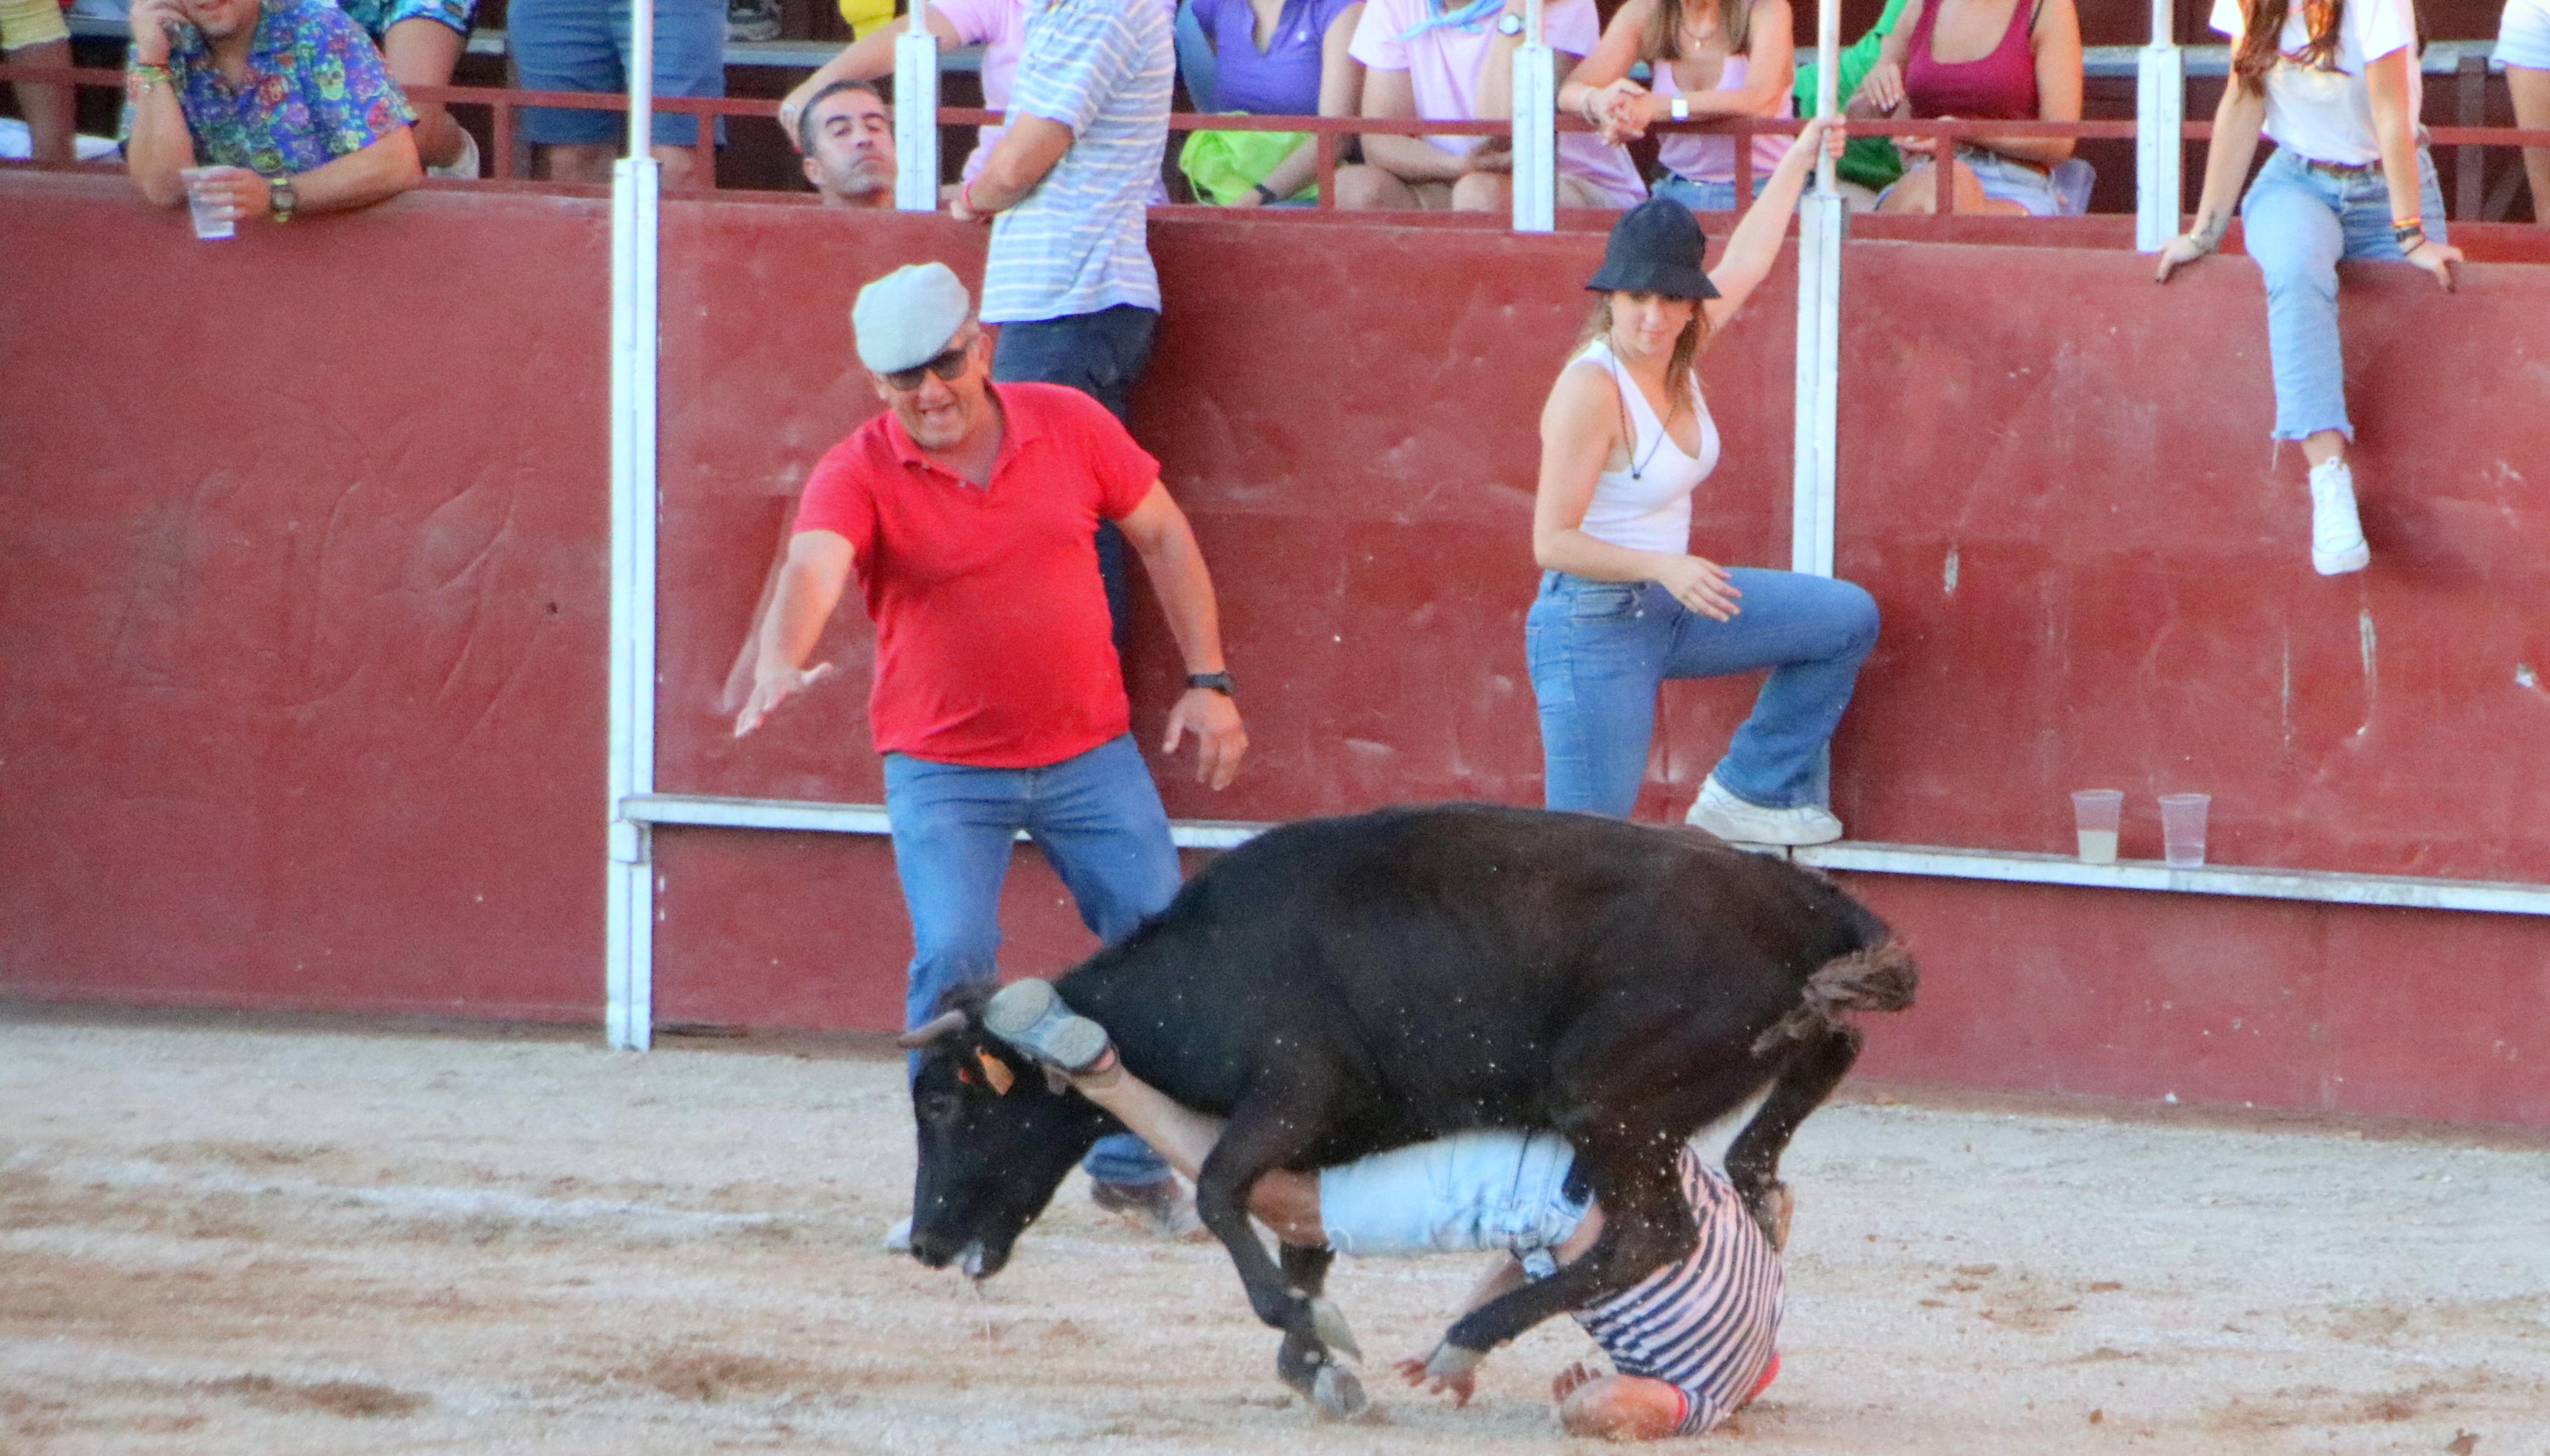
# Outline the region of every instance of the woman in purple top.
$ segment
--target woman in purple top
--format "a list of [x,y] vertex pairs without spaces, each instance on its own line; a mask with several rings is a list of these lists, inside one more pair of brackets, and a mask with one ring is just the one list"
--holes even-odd
[[[1192,9],[1216,54],[1214,108],[1220,111],[1266,115],[1339,117],[1359,114],[1364,66],[1347,52],[1364,8],[1364,0],[1192,0]],[[1317,180],[1316,140],[1307,138],[1248,192],[1233,199],[1232,206],[1259,206],[1290,197]]]
[[[1911,0],[1847,109],[1850,117],[1946,120],[2078,121],[2083,111],[2083,54],[2074,0]],[[2060,138],[1985,137],[1958,142],[1954,166],[1957,210],[1964,212],[2047,216],[2066,210],[2049,174],[2074,152],[2073,140]],[[1881,212],[1928,212],[1934,209],[1935,165],[1915,164],[1880,197]],[[1899,139],[1910,159],[1928,143]]]

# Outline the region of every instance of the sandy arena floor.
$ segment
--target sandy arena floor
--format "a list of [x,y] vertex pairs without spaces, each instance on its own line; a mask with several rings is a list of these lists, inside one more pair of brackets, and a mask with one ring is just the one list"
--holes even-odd
[[[1382,1386],[1368,1422],[1322,1426],[1271,1378],[1274,1337],[1250,1319],[1218,1246],[1156,1244],[1091,1209],[1077,1176],[985,1297],[876,1245],[908,1198],[912,1146],[896,1064],[862,1049],[678,1041],[649,1056],[613,1055],[582,1039],[79,1017],[0,1008],[0,1451],[14,1456],[432,1451],[641,1454],[745,1449],[868,1452],[1527,1452],[1561,1446],[1545,1396],[1548,1375],[1592,1346],[1563,1320],[1493,1356],[1468,1410]],[[2187,1116],[2098,1118],[2055,1108],[1927,1104],[1865,1094],[1811,1120],[1786,1165],[1800,1196],[1782,1380],[1707,1448],[1751,1452],[2550,1452],[2550,1152],[2515,1140],[2396,1138],[2381,1128],[2224,1126]],[[1476,1270],[1473,1260],[1341,1264],[1331,1286],[1375,1362],[1429,1345]]]

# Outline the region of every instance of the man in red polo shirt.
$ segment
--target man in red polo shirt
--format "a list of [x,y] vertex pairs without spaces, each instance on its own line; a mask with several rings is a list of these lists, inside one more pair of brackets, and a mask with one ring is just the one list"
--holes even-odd
[[[1158,466],[1102,405],[1070,387],[989,380],[989,350],[963,284],[942,263],[904,267],[862,288],[851,315],[857,351],[887,409],[824,455],[808,481],[736,734],[749,733],[772,710],[832,670],[803,666],[854,569],[878,638],[869,718],[883,764],[896,864],[917,946],[908,974],[907,1026],[926,1020],[947,989],[996,974],[997,899],[1017,833],[1026,831],[1065,883],[1091,932],[1112,942],[1169,904],[1181,881],[1166,815],[1134,742],[1093,538],[1098,521],[1115,521],[1142,558],[1189,672],[1187,689],[1170,713],[1163,751],[1198,738],[1197,778],[1221,790],[1234,777],[1247,744],[1222,652],[1214,587],[1186,518],[1158,481]],[[1104,1138],[1085,1161],[1099,1203],[1171,1233],[1193,1226],[1193,1212],[1169,1168],[1138,1138]]]

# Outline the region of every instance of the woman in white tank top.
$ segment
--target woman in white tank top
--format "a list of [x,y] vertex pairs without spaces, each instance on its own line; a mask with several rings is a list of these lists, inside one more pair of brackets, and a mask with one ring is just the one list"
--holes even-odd
[[1713,271],[1703,272],[1701,232],[1687,207],[1658,198],[1625,213],[1610,234],[1603,267],[1587,287],[1602,294],[1579,351],[1562,372],[1544,408],[1532,542],[1543,580],[1526,620],[1526,647],[1543,735],[1546,807],[1628,817],[1646,773],[1657,689],[1663,680],[1771,668],[1757,701],[1693,805],[1688,822],[1732,840],[1784,844],[1825,843],[1843,832],[1827,806],[1825,746],[1877,631],[1877,610],[1866,592],[1849,583],[1787,572],[1723,566],[1690,551],[1691,494],[1716,464],[1720,443],[1692,369],[1697,353],[1769,272],[1818,146],[1839,151],[1840,135],[1812,122],[1770,175]]

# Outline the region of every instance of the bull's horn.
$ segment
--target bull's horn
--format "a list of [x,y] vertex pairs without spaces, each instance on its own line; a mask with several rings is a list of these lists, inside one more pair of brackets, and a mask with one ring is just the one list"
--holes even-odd
[[927,1021],[898,1035],[895,1040],[897,1046],[906,1049],[918,1049],[929,1045],[945,1036],[962,1030],[967,1022],[963,1011],[952,1010],[940,1014]]

